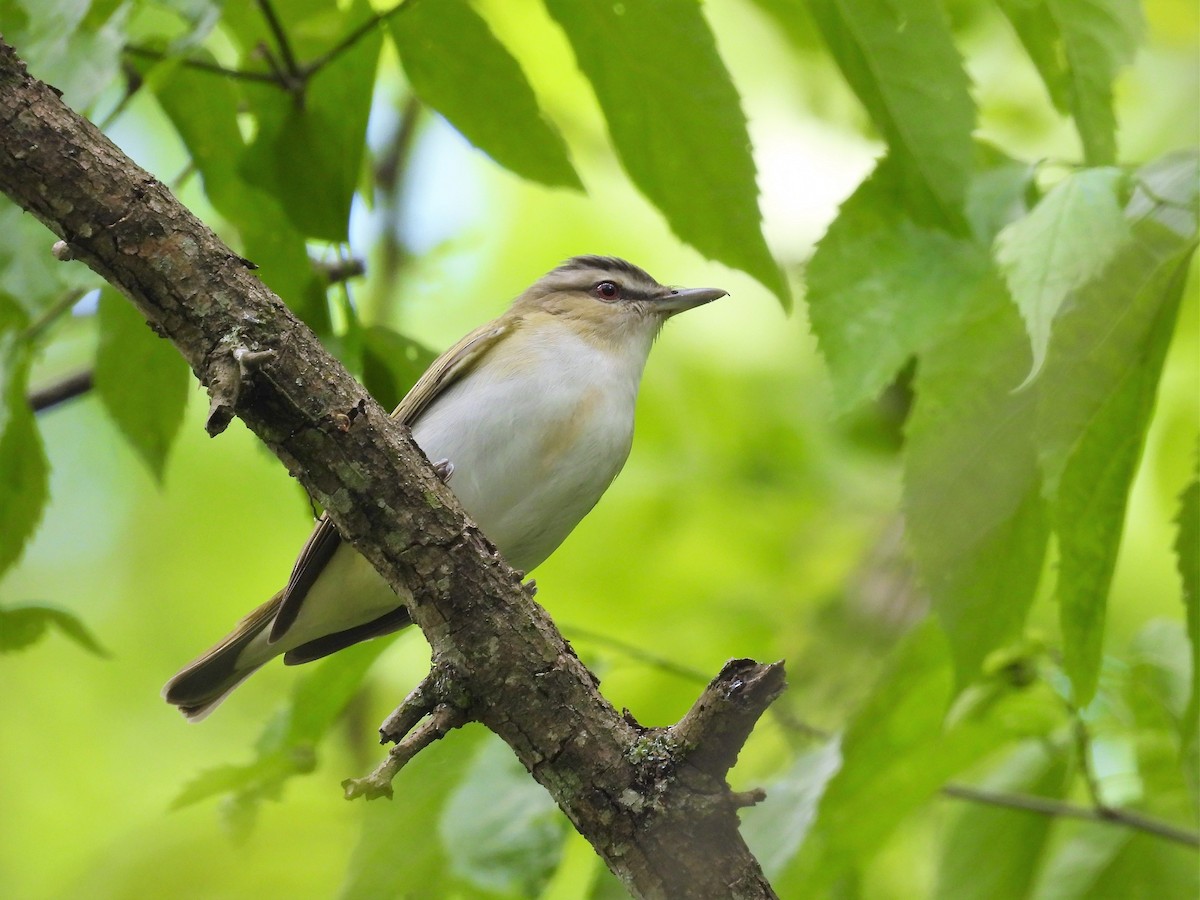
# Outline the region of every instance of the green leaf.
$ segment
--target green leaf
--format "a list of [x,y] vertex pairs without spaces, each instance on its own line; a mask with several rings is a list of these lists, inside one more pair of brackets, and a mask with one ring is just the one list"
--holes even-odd
[[999,7],[1009,20],[1042,79],[1054,107],[1064,114],[1070,110],[1070,72],[1063,52],[1061,35],[1047,0],[997,0]]
[[807,298],[811,325],[830,369],[839,406],[844,411],[877,396],[911,357],[938,339],[949,326],[962,317],[991,264],[980,245],[916,223],[905,213],[894,161],[886,159],[845,204],[819,244],[807,270]]
[[[332,35],[336,33],[341,23],[338,10],[338,0],[290,0],[286,3],[273,4],[274,12],[297,60],[310,59],[330,48]],[[253,61],[257,63],[256,70],[267,69],[262,48],[267,48],[276,60],[281,55],[274,35],[258,3],[224,3],[221,22],[242,48],[244,66]]]
[[1091,900],[1095,898],[1153,898],[1157,900],[1193,900],[1200,892],[1200,875],[1194,850],[1144,833],[1100,823],[1085,823],[1048,863],[1031,895],[1032,900]]
[[135,307],[109,287],[102,291],[98,309],[99,339],[95,369],[95,388],[109,415],[158,481],[162,482],[167,454],[182,421],[187,401],[190,380],[188,367],[169,342],[155,335]]
[[370,803],[364,809],[361,835],[347,868],[348,874],[339,896],[347,900],[373,900],[411,895],[415,887],[436,888],[440,895],[472,897],[480,893],[477,887],[469,887],[457,895],[453,890],[452,864],[441,841],[432,838],[430,826],[446,803],[446,799],[466,774],[486,733],[481,727],[454,730],[439,742],[435,752],[420,753],[400,772],[394,784],[397,799],[392,803]]
[[1034,432],[1034,398],[1030,391],[1014,392],[1030,365],[1028,344],[1018,314],[995,279],[973,297],[971,317],[920,358],[915,384],[917,400],[909,420],[905,458],[904,504],[910,549],[949,640],[960,687],[975,679],[986,656],[1019,635],[1040,579],[1049,528],[1041,495]]
[[1182,582],[1191,662],[1190,693],[1186,711],[1182,719],[1183,762],[1194,794],[1200,779],[1200,683],[1200,458],[1192,480],[1179,497],[1180,509],[1176,520],[1178,527],[1175,549],[1180,577]]
[[544,118],[533,91],[519,65],[466,0],[421,0],[387,21],[412,90],[428,105],[436,110],[477,147],[520,177],[554,186],[584,188],[567,155],[567,148],[559,132]]
[[354,645],[323,659],[314,666],[314,670],[298,680],[286,710],[286,728],[276,734],[273,730],[266,730],[257,745],[261,753],[291,751],[298,746],[315,745],[330,729],[360,688],[370,668],[395,640],[395,636],[387,636]]
[[1012,24],[1041,77],[1056,108],[1072,114],[1083,145],[1085,158],[1090,165],[1108,165],[1116,162],[1115,121],[1113,109],[1113,83],[1121,66],[1131,61],[1142,29],[1138,0],[999,0],[999,5]]
[[[88,8],[93,4],[79,0],[25,0],[15,5],[15,11],[0,6],[0,22],[6,41],[18,48],[32,75],[55,86],[72,108],[82,110],[91,106],[103,91],[119,79],[125,10],[114,17],[96,14]],[[112,11],[114,4],[97,2],[96,6]]]
[[1126,210],[1132,230],[1130,238],[1108,256],[1103,271],[1071,294],[1057,322],[1039,387],[1037,436],[1043,473],[1060,551],[1058,586],[1065,669],[1074,687],[1074,702],[1084,706],[1094,694],[1102,654],[1107,598],[1124,522],[1125,506],[1143,446],[1166,351],[1172,335],[1197,232],[1195,203],[1197,160],[1192,156],[1167,158],[1141,169],[1135,178],[1139,185]]
[[363,381],[374,398],[386,409],[393,409],[436,358],[437,354],[418,342],[404,336],[384,326],[376,325],[363,329]]
[[752,0],[753,5],[757,6],[765,15],[769,16],[796,50],[802,52],[810,52],[820,44],[820,37],[813,22],[804,5],[793,0]]
[[558,864],[569,824],[545,789],[531,777],[505,743],[493,735],[480,748],[467,772],[448,799],[440,818],[439,832],[453,871],[465,880],[485,890],[509,893],[521,896],[536,896],[546,885]]
[[798,857],[773,884],[781,896],[822,896],[822,890],[857,865],[866,862],[904,819],[934,796],[946,780],[999,748],[1009,735],[1004,720],[1006,689],[972,712],[947,718],[947,710],[953,694],[954,679],[943,635],[928,622],[904,640],[863,706],[856,713],[841,742],[842,766],[827,785],[815,819]]
[[798,754],[786,773],[767,787],[765,800],[741,813],[741,833],[768,877],[772,878],[781,873],[803,842],[816,816],[818,804],[830,780],[842,765],[839,740],[830,740],[817,748]]
[[978,141],[974,176],[969,186],[966,202],[966,214],[972,237],[981,247],[991,247],[998,233],[1012,222],[1024,215],[1031,204],[1036,168],[1034,164],[1010,158],[987,142]]
[[[77,296],[104,283],[86,266],[65,265],[47,251],[56,238],[40,222],[4,197],[0,195],[0,233],[5,237],[0,243],[0,292],[7,295],[0,305],[11,305],[24,311],[33,320],[57,307],[70,292]],[[0,310],[0,330],[10,314]]]
[[1112,253],[1129,236],[1129,226],[1123,214],[1118,194],[1125,176],[1116,168],[1079,170],[1062,180],[1023,218],[1002,229],[995,242],[995,257],[1025,322],[1033,349],[1033,364],[1027,382],[1040,373],[1049,342],[1052,323],[1070,292],[1097,275]]
[[1116,124],[1113,108],[1113,85],[1119,68],[1132,59],[1142,28],[1140,5],[1136,0],[1046,0],[1047,8],[1057,27],[1061,43],[1061,52],[1067,64],[1069,104],[1083,145],[1085,159],[1089,165],[1109,165],[1117,161]]
[[[955,819],[942,846],[935,898],[939,900],[1001,900],[1027,896],[1046,849],[1054,819],[1050,816],[967,801]],[[999,793],[1015,793],[1055,799],[1063,797],[1072,779],[1068,756],[1049,743],[1031,741],[1020,745],[981,783],[980,788]]]
[[228,795],[224,815],[235,834],[245,837],[253,826],[261,801],[279,798],[290,778],[312,772],[317,762],[317,748],[360,687],[370,666],[392,643],[393,638],[383,638],[351,646],[317,663],[298,680],[287,705],[267,724],[255,745],[256,755],[250,763],[221,765],[202,771],[184,787],[172,802],[171,809],[179,809],[216,796]]
[[789,305],[788,284],[771,256],[761,232],[755,170],[745,118],[736,89],[717,51],[714,37],[695,0],[627,0],[621,3],[579,3],[574,0],[545,0],[546,8],[567,34],[578,64],[591,83],[603,111],[619,158],[634,183],[664,215],[675,234],[706,256],[748,273]]
[[183,141],[203,179],[206,194],[216,210],[238,229],[242,239],[242,253],[259,267],[256,273],[319,335],[326,336],[332,332],[324,285],[309,261],[304,236],[293,225],[276,197],[240,176],[238,166],[246,150],[236,117],[245,98],[235,82],[179,64],[148,69],[147,82]]
[[[278,200],[296,229],[308,237],[335,242],[347,241],[350,207],[359,179],[364,153],[366,133],[382,39],[380,29],[374,29],[356,42],[352,52],[342,53],[310,79],[301,101],[271,85],[245,84],[245,93],[258,120],[258,134],[241,158],[239,172],[245,181],[258,185]],[[357,0],[346,13],[334,21],[322,18],[321,27],[335,29],[334,34],[347,34],[372,13],[367,0]]]
[[1121,662],[1126,668],[1126,688],[1128,713],[1124,720],[1127,727],[1159,730],[1178,733],[1185,732],[1191,723],[1186,721],[1186,708],[1190,699],[1191,645],[1183,623],[1166,618],[1155,618],[1146,623],[1133,637]]
[[1062,112],[1071,111],[1082,142],[1086,161],[1092,165],[1107,165],[1116,162],[1115,123],[1112,86],[1119,68],[1131,60],[1141,32],[1141,14],[1136,0],[999,0],[1000,7],[1009,19],[1043,80],[1054,106]]
[[920,222],[960,226],[974,151],[971,136],[975,120],[975,108],[968,89],[968,80],[940,4],[919,0],[812,0],[808,6],[839,68],[884,137],[897,164],[907,211]]
[[72,613],[56,607],[42,604],[29,604],[20,606],[0,607],[0,653],[24,650],[42,638],[51,626],[84,649],[100,657],[107,657],[108,653],[79,618]]
[[0,295],[0,574],[16,562],[39,523],[47,498],[48,467],[34,415],[26,400],[30,350],[20,331],[27,322],[24,313],[4,295]]

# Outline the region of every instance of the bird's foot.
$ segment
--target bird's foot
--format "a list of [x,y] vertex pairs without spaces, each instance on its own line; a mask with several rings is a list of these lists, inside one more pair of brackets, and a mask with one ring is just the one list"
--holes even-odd
[[443,483],[448,483],[455,469],[454,465],[448,458],[444,458],[432,463],[432,465],[435,473]]

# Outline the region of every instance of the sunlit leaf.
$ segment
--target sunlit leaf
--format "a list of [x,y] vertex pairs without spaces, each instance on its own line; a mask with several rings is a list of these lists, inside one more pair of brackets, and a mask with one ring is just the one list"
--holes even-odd
[[1046,0],[1047,7],[1056,24],[1061,41],[1061,51],[1067,65],[1070,108],[1083,145],[1085,160],[1091,165],[1107,165],[1117,161],[1116,124],[1113,108],[1113,84],[1120,68],[1131,60],[1142,29],[1140,4],[1135,0]]
[[[293,56],[300,62],[310,59],[329,48],[339,22],[338,0],[290,0],[286,3],[273,3],[272,8],[283,32],[287,37]],[[222,11],[222,24],[241,46],[247,64],[253,61],[257,70],[266,69],[264,47],[280,64],[282,53],[260,5],[256,3],[224,3]]]
[[95,369],[95,388],[109,415],[158,481],[162,480],[168,451],[181,423],[188,396],[190,374],[187,366],[171,344],[153,333],[142,316],[131,303],[111,289],[105,289],[101,295],[98,313],[100,336]]
[[849,0],[814,0],[807,5],[841,71],[883,135],[896,162],[908,213],[921,221],[957,225],[963,221],[963,208],[973,157],[972,134],[976,110],[968,90],[968,79],[940,5],[922,0],[900,0],[860,2]]
[[1194,794],[1200,781],[1200,659],[1200,479],[1194,474],[1193,479],[1181,495],[1179,512],[1176,520],[1178,527],[1175,549],[1183,591],[1190,651],[1191,671],[1189,700],[1182,720],[1183,762]]
[[[448,797],[465,775],[486,732],[481,728],[467,728],[454,731],[406,765],[393,784],[395,799],[390,803],[370,803],[363,814],[361,835],[352,855],[340,896],[348,900],[375,900],[382,897],[400,897],[417,887],[436,888],[441,895],[452,895],[455,881],[451,872],[451,862],[441,841],[433,834],[431,824],[435,822]],[[462,895],[473,896],[479,891],[475,887]]]
[[[749,273],[787,304],[791,299],[785,279],[770,254],[761,231],[755,168],[739,96],[721,59],[700,5],[692,0],[628,0],[622,3],[579,3],[572,0],[545,0],[547,9],[568,35],[578,65],[591,83],[606,119],[615,148],[632,181],[663,213],[674,233],[706,256]],[[605,50],[618,48],[617,60]]]
[[288,303],[289,307],[320,335],[328,335],[331,329],[324,285],[310,263],[303,234],[289,220],[279,200],[253,182],[244,180],[237,169],[245,148],[236,117],[244,98],[234,82],[193,68],[179,65],[154,69],[148,76],[148,83],[182,139],[200,173],[208,200],[241,233],[243,254],[257,266],[256,274]]
[[467,881],[484,889],[526,896],[537,896],[557,866],[569,824],[545,789],[533,779],[516,758],[512,750],[493,735],[482,746],[443,809],[438,830],[454,872]]
[[120,56],[123,40],[122,27],[127,11],[110,2],[90,4],[79,0],[18,0],[6,6],[0,3],[0,22],[6,41],[19,48],[33,75],[55,86],[73,108],[84,109],[91,106],[105,89],[119,80]]
[[27,323],[26,315],[7,297],[0,294],[0,574],[19,558],[24,547],[38,525],[47,499],[48,467],[35,419],[26,399],[30,349],[19,330]]
[[[245,180],[269,192],[279,201],[295,228],[308,237],[338,242],[347,240],[350,207],[359,179],[364,153],[366,129],[374,88],[376,67],[382,41],[380,29],[373,29],[354,44],[353,52],[342,53],[310,78],[302,99],[268,85],[246,85],[246,95],[258,120],[258,132],[240,161],[239,172]],[[366,0],[358,0],[344,16],[320,24],[347,33],[372,13]]]
[[840,740],[831,740],[814,749],[798,754],[785,775],[767,785],[765,800],[742,812],[740,832],[769,878],[781,872],[798,850],[816,817],[818,804],[831,778],[841,766]]
[[1008,17],[1040,75],[1056,108],[1073,114],[1089,165],[1107,165],[1116,161],[1115,120],[1113,109],[1113,83],[1120,67],[1130,61],[1142,28],[1140,8],[1136,0],[999,0],[999,6]]
[[1142,897],[1158,900],[1193,900],[1200,892],[1200,869],[1196,865],[1195,850],[1141,832],[1100,823],[1085,823],[1048,863],[1031,894],[1032,900],[1088,900],[1099,897],[1127,898]]
[[965,313],[979,284],[989,273],[989,261],[983,248],[971,241],[916,223],[905,213],[893,162],[887,159],[847,202],[819,244],[807,271],[810,322],[832,374],[839,404],[844,410],[876,397],[911,357],[937,340],[946,328]]
[[906,638],[862,707],[855,714],[841,742],[842,766],[828,783],[818,807],[817,815],[797,858],[773,884],[781,896],[815,896],[856,865],[866,862],[905,818],[937,793],[946,780],[995,750],[1009,736],[1003,710],[1003,692],[976,712],[947,719],[947,712],[954,690],[954,675],[943,635],[928,623]]
[[384,326],[375,325],[363,330],[363,377],[364,383],[375,399],[387,410],[393,409],[434,360],[437,355],[423,345]]
[[917,567],[948,637],[960,686],[975,679],[986,656],[1019,635],[1040,578],[1049,529],[1043,501],[1033,432],[1035,405],[1029,391],[1013,392],[1029,370],[1028,341],[1017,314],[1000,285],[992,281],[972,297],[973,314],[920,358],[915,384],[917,399],[906,431],[904,504],[909,544]]
[[1112,253],[1103,271],[1072,293],[1055,326],[1045,367],[1039,383],[1037,441],[1060,552],[1058,587],[1065,668],[1075,688],[1075,702],[1085,706],[1094,692],[1101,658],[1108,593],[1123,527],[1125,507],[1153,407],[1166,350],[1172,335],[1196,236],[1195,187],[1196,157],[1183,155],[1152,163],[1134,176],[1139,185],[1128,207],[1132,236]]
[[1125,176],[1116,168],[1083,169],[1064,178],[1027,215],[1002,230],[995,241],[996,260],[1004,274],[1012,297],[1022,314],[1032,344],[1033,362],[1029,381],[1041,370],[1049,342],[1052,323],[1070,292],[1097,275],[1108,264],[1117,247],[1128,238],[1129,230],[1118,194]]
[[1062,49],[1062,40],[1049,3],[1045,0],[997,0],[997,4],[1011,23],[1026,51],[1039,73],[1055,108],[1065,114],[1069,112],[1071,100],[1070,71]]
[[24,650],[38,641],[53,627],[66,637],[84,649],[98,656],[104,657],[108,655],[93,634],[75,614],[59,608],[41,604],[27,604],[18,606],[0,607],[0,653]]
[[518,176],[553,186],[583,187],[569,159],[563,139],[542,114],[536,98],[519,65],[466,0],[423,0],[387,22],[408,79],[420,99],[440,113],[475,145]]
[[262,801],[279,798],[291,778],[311,772],[316,766],[318,745],[336,722],[350,700],[359,690],[369,668],[392,642],[392,638],[381,638],[349,647],[315,664],[297,681],[287,705],[268,722],[255,744],[255,758],[247,764],[224,764],[204,770],[189,781],[172,802],[171,809],[178,809],[218,796],[226,797],[225,816],[235,834],[245,837],[252,828]]
[[[1002,900],[1026,896],[1045,852],[1054,822],[1051,816],[967,801],[962,803],[942,847],[936,894],[937,900]],[[1063,750],[1045,742],[1030,742],[1019,746],[978,786],[984,790],[1005,794],[1015,793],[1054,799],[1062,798],[1071,781],[1069,758]]]
[[[5,296],[3,303],[12,303],[34,320],[57,304],[69,293],[79,294],[102,284],[97,275],[83,265],[64,265],[48,251],[55,238],[40,222],[0,195],[0,265],[0,290]],[[0,310],[0,328],[8,314]]]

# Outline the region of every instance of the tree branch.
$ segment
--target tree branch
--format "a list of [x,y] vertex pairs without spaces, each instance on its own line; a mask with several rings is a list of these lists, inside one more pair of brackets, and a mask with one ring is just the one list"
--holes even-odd
[[[737,807],[752,798],[732,795],[722,775],[750,728],[782,687],[782,668],[738,662],[716,679],[699,702],[710,706],[679,734],[644,727],[613,709],[552,622],[439,480],[404,428],[390,418],[234,252],[96,129],[64,106],[55,91],[28,75],[12,48],[0,40],[0,188],[69,244],[75,256],[121,290],[161,334],[170,337],[205,386],[226,385],[222,400],[267,444],[390,584],[411,592],[410,614],[431,645],[435,665],[453,670],[460,695],[453,707],[501,736],[633,895],[652,898],[692,896],[763,898],[775,896],[738,832]],[[239,369],[253,359],[246,378]],[[240,380],[229,389],[231,370]]]

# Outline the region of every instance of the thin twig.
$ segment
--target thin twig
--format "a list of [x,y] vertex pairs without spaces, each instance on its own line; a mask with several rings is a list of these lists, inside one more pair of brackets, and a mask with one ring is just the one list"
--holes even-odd
[[257,0],[259,8],[271,31],[286,68],[287,73],[295,87],[302,87],[304,79],[296,60],[286,33],[269,0]]
[[[701,671],[608,635],[582,628],[564,626],[563,631],[577,638],[606,646],[633,660],[649,667],[693,682],[707,684],[711,679]],[[812,740],[825,741],[833,737],[833,733],[805,722],[777,704],[772,704],[767,713],[785,730],[801,734]]]
[[1079,806],[1066,802],[1033,795],[990,791],[965,785],[949,784],[942,787],[942,793],[948,797],[1051,816],[1112,824],[1123,826],[1191,847],[1200,849],[1200,833],[1183,828],[1133,811],[1109,807],[1095,808]]
[[390,798],[393,794],[391,783],[399,771],[423,749],[443,737],[452,730],[465,724],[469,719],[463,711],[449,705],[439,705],[427,720],[392,747],[387,757],[368,775],[361,778],[347,779],[342,783],[346,800],[364,796],[367,800],[385,797]]
[[310,257],[310,263],[317,272],[330,284],[336,284],[365,275],[366,265],[362,259],[351,257],[341,257],[331,262]]
[[[280,79],[272,73],[239,70],[226,67],[206,60],[189,57],[181,60],[180,64],[189,68],[225,76],[233,79],[280,85]],[[162,61],[172,57],[167,54],[158,50],[137,45],[130,44],[125,46],[125,51],[133,55],[158,61]]]
[[67,291],[58,299],[48,307],[32,322],[25,328],[21,335],[21,340],[26,342],[35,340],[50,326],[79,302],[89,291],[76,289]]
[[89,369],[74,373],[30,392],[27,398],[28,404],[35,413],[43,412],[66,401],[82,395],[90,391],[94,383],[93,372]]
[[331,49],[302,68],[302,74],[306,79],[311,77],[351,47],[378,26],[384,23],[397,13],[403,11],[418,0],[404,0],[385,12],[375,14],[350,33]]
[[387,147],[374,165],[375,183],[381,195],[379,213],[381,220],[380,276],[368,299],[370,309],[364,308],[364,318],[368,321],[385,320],[388,303],[400,295],[397,287],[401,282],[402,271],[412,255],[404,239],[403,217],[407,209],[406,196],[409,189],[407,173],[423,104],[415,94],[410,93],[404,101],[397,129]]
[[121,98],[96,126],[102,131],[106,131],[109,127],[124,111],[142,86],[143,82],[141,74],[129,60],[122,60],[122,70],[126,78],[126,86]]
[[1103,799],[1102,788],[1092,766],[1091,753],[1091,739],[1090,734],[1079,710],[1073,709],[1072,712],[1074,717],[1073,734],[1078,762],[1085,783],[1089,798],[1096,809],[1102,811],[1110,809]]
[[[362,38],[417,0],[405,0],[389,10],[373,15],[348,34],[328,51],[308,63],[301,64],[295,58],[285,33],[267,0],[258,1],[283,57],[284,71],[260,72],[235,69],[205,60],[189,57],[181,60],[180,65],[238,80],[272,84],[299,96],[310,78],[356,44]],[[124,50],[130,54],[159,61],[168,59],[169,55],[161,51],[129,43]],[[269,65],[273,59],[268,51],[266,55]]]
[[654,668],[700,684],[708,684],[712,677],[703,672],[613,637],[587,629],[566,625],[561,629],[567,634],[580,639],[591,641],[616,650],[626,657]]

